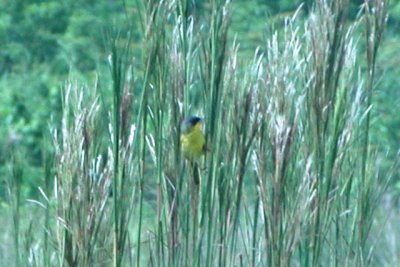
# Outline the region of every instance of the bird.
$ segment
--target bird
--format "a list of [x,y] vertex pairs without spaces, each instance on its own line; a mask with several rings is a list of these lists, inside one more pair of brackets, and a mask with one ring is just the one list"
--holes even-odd
[[181,143],[182,151],[186,159],[193,161],[197,160],[199,158],[204,154],[206,145],[205,138],[202,128],[204,121],[205,120],[201,118],[196,116],[191,116],[185,119],[184,119],[181,125]]
[[184,119],[181,125],[181,146],[184,157],[188,160],[190,165],[193,172],[193,178],[196,185],[198,185],[200,181],[199,168],[197,163],[201,156],[205,154],[206,148],[206,143],[205,136],[202,129],[204,123],[204,119],[196,116],[191,116],[185,119]]

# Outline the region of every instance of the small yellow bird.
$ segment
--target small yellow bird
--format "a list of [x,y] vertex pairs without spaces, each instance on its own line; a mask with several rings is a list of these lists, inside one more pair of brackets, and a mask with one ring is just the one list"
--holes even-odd
[[188,160],[190,165],[193,172],[193,179],[195,184],[198,185],[200,181],[200,176],[197,161],[206,151],[206,143],[204,134],[202,130],[202,126],[204,121],[202,118],[195,116],[191,116],[183,121],[181,125],[181,146],[184,157]]
[[182,150],[185,157],[191,161],[193,161],[198,158],[204,154],[206,145],[205,138],[202,130],[202,126],[204,121],[202,118],[195,116],[191,116],[183,121],[181,127],[181,140]]

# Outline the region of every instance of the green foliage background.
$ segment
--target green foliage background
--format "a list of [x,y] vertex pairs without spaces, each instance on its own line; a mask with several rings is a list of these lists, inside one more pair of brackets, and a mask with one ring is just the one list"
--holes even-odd
[[[129,23],[139,26],[138,21],[127,21],[127,12],[130,18],[135,18],[135,8],[134,3],[118,1],[21,1],[2,0],[0,4],[0,127],[0,176],[2,180],[7,176],[6,164],[9,160],[11,150],[16,146],[25,156],[25,170],[23,192],[26,197],[37,194],[37,188],[41,183],[43,175],[41,171],[43,150],[48,148],[43,145],[43,139],[49,132],[49,125],[59,118],[61,109],[61,88],[72,72],[74,77],[87,84],[99,83],[99,87],[105,94],[107,103],[107,91],[110,87],[110,78],[107,60],[108,52],[104,47],[106,33],[116,28],[123,36]],[[377,74],[378,82],[374,102],[374,120],[372,126],[372,140],[382,157],[382,165],[386,171],[390,168],[400,145],[399,93],[400,73],[398,52],[400,48],[400,4],[393,0],[390,6],[390,16],[380,54]],[[272,25],[279,27],[285,16],[293,13],[302,1],[288,1],[235,0],[233,4],[230,37],[240,43],[240,53],[252,57],[254,49],[263,43],[264,37]],[[353,18],[357,14],[360,1],[353,0],[351,11]],[[198,1],[197,7],[200,13],[205,3]],[[140,38],[139,33],[131,33],[133,39]],[[4,201],[5,192],[2,186],[1,201]],[[305,11],[312,1],[305,1]],[[397,185],[398,174],[392,182]]]
[[[138,23],[138,21],[127,21],[126,12],[134,19],[136,10],[133,3],[118,1],[20,1],[2,0],[0,4],[0,127],[0,172],[2,180],[6,174],[5,164],[10,158],[10,148],[16,145],[24,153],[28,172],[24,181],[24,192],[30,196],[40,183],[43,147],[42,143],[43,137],[49,133],[49,125],[60,116],[61,104],[61,88],[71,73],[85,84],[93,84],[100,76],[99,86],[105,93],[111,87],[104,38],[107,32],[117,28],[123,35],[129,23]],[[387,169],[391,166],[400,145],[399,93],[400,73],[398,52],[400,48],[400,3],[392,1],[390,7],[390,16],[380,54],[377,74],[379,79],[374,100],[374,119],[371,139],[382,155],[382,165]],[[272,25],[279,27],[285,15],[291,15],[302,1],[281,1],[237,0],[233,2],[230,38],[240,43],[240,52],[252,58],[254,49],[263,43],[264,37]],[[352,0],[351,14],[355,17],[361,1]],[[200,13],[205,1],[198,1],[197,7]],[[312,1],[305,1],[305,11]],[[132,33],[133,38],[140,38],[139,33]],[[4,201],[4,190],[1,197]]]

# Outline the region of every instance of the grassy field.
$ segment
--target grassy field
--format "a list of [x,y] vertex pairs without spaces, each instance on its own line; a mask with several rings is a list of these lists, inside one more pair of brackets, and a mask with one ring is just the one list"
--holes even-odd
[[[211,0],[204,14],[196,14],[189,1],[138,1],[137,14],[140,23],[130,25],[141,29],[140,46],[129,33],[110,32],[107,37],[112,88],[105,89],[96,84],[82,85],[71,76],[63,88],[62,117],[42,144],[53,152],[44,155],[43,180],[39,199],[21,199],[21,181],[24,171],[24,155],[15,148],[9,167],[9,202],[2,207],[0,222],[6,229],[0,234],[0,262],[16,266],[395,266],[399,263],[396,237],[399,214],[391,211],[391,200],[384,197],[390,174],[380,172],[375,149],[370,144],[370,131],[373,114],[371,105],[374,94],[376,60],[387,16],[387,0],[378,0],[366,5],[355,20],[348,20],[346,1],[318,2],[308,14],[301,8],[283,20],[279,30],[271,29],[250,60],[242,54],[240,45],[229,31],[232,3]],[[190,114],[204,117],[208,151],[200,161],[200,184],[195,184],[191,170],[181,154],[180,139],[181,121]]]

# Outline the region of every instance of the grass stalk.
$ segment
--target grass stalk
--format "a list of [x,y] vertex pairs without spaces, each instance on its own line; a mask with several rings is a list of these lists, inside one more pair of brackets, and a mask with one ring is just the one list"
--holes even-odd
[[[372,103],[373,94],[373,90],[375,82],[375,78],[376,60],[384,29],[388,16],[388,1],[382,0],[377,0],[370,3],[367,1],[364,2],[365,20],[366,40],[367,48],[366,50],[367,62],[365,98],[365,104],[366,116],[364,124],[364,128],[362,160],[360,195],[360,206],[359,237],[361,245],[364,248],[368,237],[368,233],[370,230],[370,223],[366,223],[369,221],[369,208],[371,193],[369,187],[375,186],[369,182],[367,175],[367,170],[369,162],[370,151],[369,138],[371,114],[370,108]],[[363,258],[366,258],[367,252],[363,251]]]
[[12,152],[11,159],[11,172],[10,179],[8,184],[9,196],[9,200],[11,204],[12,208],[13,235],[13,247],[15,255],[15,259],[14,263],[16,267],[21,266],[21,262],[20,237],[21,202],[21,187],[23,176],[23,169],[19,157],[19,155],[15,148]]

